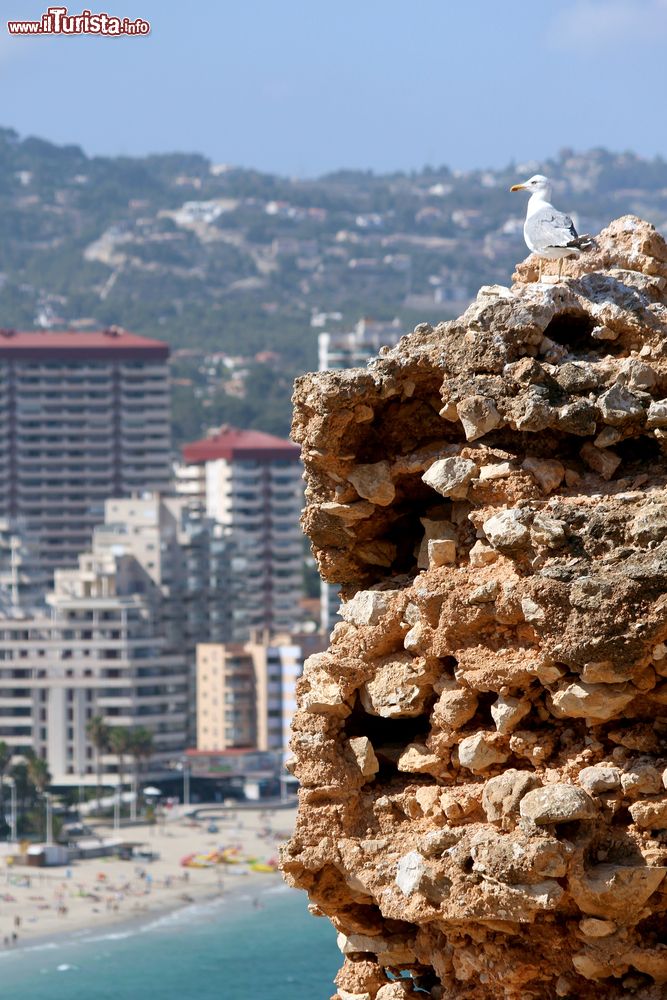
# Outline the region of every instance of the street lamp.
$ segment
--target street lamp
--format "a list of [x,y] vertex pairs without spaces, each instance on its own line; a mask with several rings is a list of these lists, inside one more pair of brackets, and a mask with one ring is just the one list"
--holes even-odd
[[9,785],[11,790],[10,807],[10,820],[11,842],[17,842],[17,795],[16,782],[13,777],[8,777],[3,780]]
[[182,757],[171,766],[182,773],[183,781],[183,803],[186,807],[190,805],[190,782],[191,774],[189,761],[187,757]]

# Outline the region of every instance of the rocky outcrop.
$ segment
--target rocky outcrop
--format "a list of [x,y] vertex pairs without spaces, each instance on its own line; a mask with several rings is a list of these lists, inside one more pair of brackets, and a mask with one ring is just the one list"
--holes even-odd
[[296,388],[294,434],[302,446],[308,481],[304,523],[324,578],[343,585],[344,604],[328,650],[306,662],[292,743],[301,799],[295,834],[282,855],[286,879],[309,893],[312,911],[334,922],[344,960],[337,981],[337,1000],[383,1000],[426,997],[477,1000],[664,998],[667,985],[667,247],[650,225],[627,216],[599,234],[596,251],[566,265],[568,275],[560,284],[536,284],[532,259],[519,266],[513,287],[485,287],[461,319],[432,328],[425,323],[364,370],[325,372],[300,378]]

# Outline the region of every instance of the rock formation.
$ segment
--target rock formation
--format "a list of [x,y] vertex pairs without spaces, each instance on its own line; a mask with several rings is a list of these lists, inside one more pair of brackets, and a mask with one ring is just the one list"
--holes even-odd
[[301,799],[296,830],[282,857],[285,877],[309,894],[312,911],[333,921],[344,957],[336,999],[544,1000],[667,996],[667,246],[650,224],[625,216],[600,234],[596,251],[568,264],[561,284],[537,283],[532,259],[519,266],[512,288],[485,287],[462,317],[434,328],[424,323],[366,369],[309,374],[296,383],[294,435],[302,445],[308,489],[304,523],[324,578],[343,585],[344,604],[328,650],[306,661],[292,743]]

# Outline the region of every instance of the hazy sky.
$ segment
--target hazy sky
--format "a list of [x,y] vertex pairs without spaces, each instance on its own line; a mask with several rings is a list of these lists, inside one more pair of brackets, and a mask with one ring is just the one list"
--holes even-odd
[[333,0],[104,0],[69,4],[70,14],[84,8],[151,21],[151,35],[126,39],[82,37],[8,37],[5,19],[37,19],[49,4],[24,0],[4,0],[0,30],[0,124],[56,141],[80,144],[88,153],[133,154],[178,150],[199,151],[215,160],[289,174],[313,175],[341,167],[371,168],[380,171],[446,164],[456,167],[492,166],[554,154],[563,146],[583,149],[603,145],[615,150],[667,155],[666,101],[667,0]]

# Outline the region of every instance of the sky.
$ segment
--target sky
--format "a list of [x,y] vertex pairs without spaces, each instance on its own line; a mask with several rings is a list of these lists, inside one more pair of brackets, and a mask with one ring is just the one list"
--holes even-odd
[[[87,0],[88,10],[150,21],[150,35],[122,39],[85,36],[9,37],[5,20],[38,19],[49,5],[31,0],[3,0],[0,27],[0,125],[57,142],[79,144],[88,154],[129,155],[176,151],[201,152],[214,161],[306,178],[346,167],[383,172],[444,165],[459,169],[499,166],[552,156],[565,147],[581,150],[598,147],[667,157],[666,83],[667,0],[358,0],[111,0]],[[81,13],[84,3],[69,4],[69,13]]]

